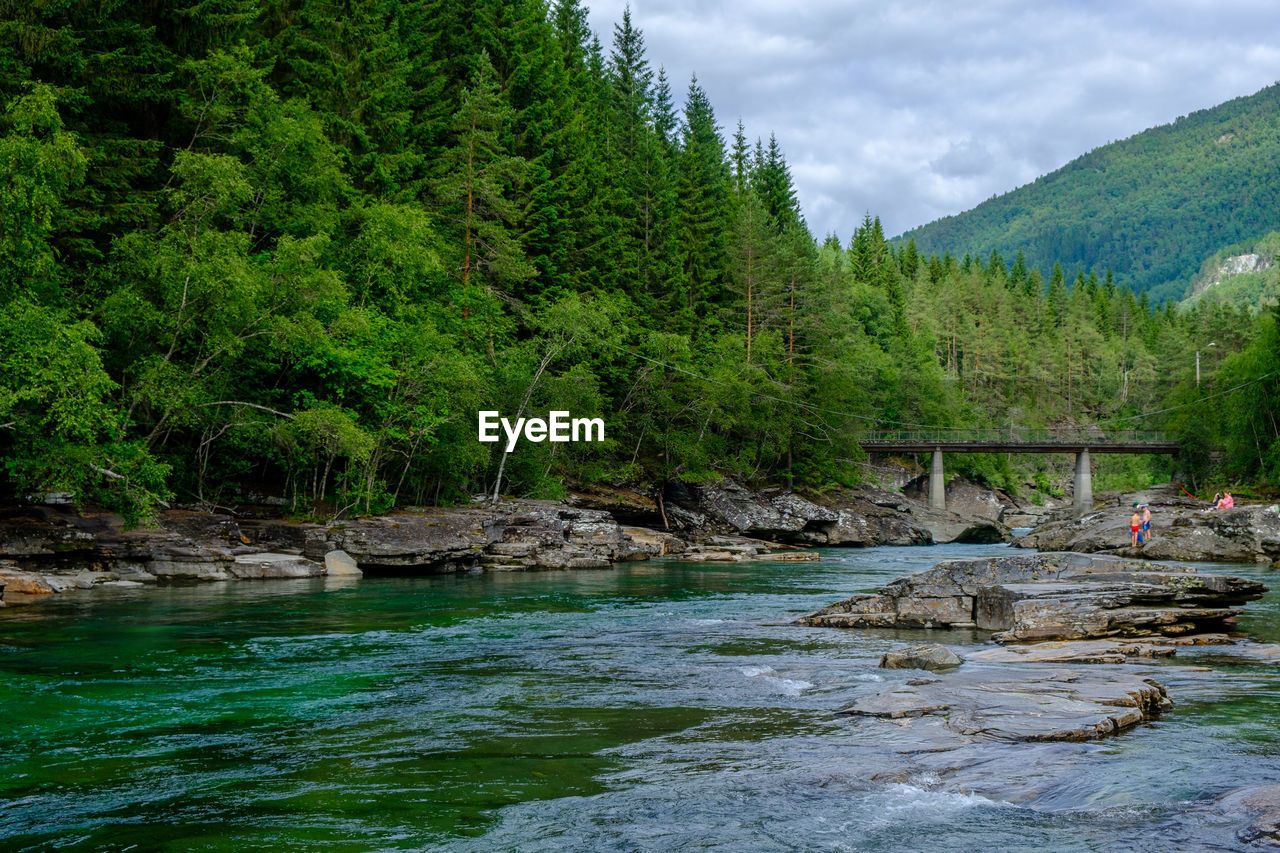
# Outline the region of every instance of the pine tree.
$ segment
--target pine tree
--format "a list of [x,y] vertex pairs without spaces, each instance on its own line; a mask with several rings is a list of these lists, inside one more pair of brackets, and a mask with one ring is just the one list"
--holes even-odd
[[785,225],[799,221],[800,216],[799,207],[790,173],[775,135],[771,133],[769,144],[762,163],[757,164],[753,178],[753,186],[779,231]]
[[676,309],[686,315],[686,324],[705,315],[710,307],[723,301],[727,265],[725,253],[725,234],[728,217],[729,170],[725,162],[724,146],[709,99],[698,84],[695,76],[691,81],[685,107],[685,122],[680,157],[678,256],[679,262],[679,291]]
[[502,96],[495,71],[486,52],[477,61],[478,70],[471,86],[463,91],[461,103],[452,121],[452,145],[440,158],[445,176],[437,185],[437,193],[453,227],[458,277],[462,285],[458,299],[464,321],[483,303],[482,294],[491,297],[511,285],[529,279],[535,272],[525,257],[515,228],[519,212],[509,196],[514,186],[526,178],[528,167],[524,160],[509,153],[502,141],[511,119],[511,109]]
[[1026,281],[1028,274],[1028,270],[1023,252],[1019,250],[1016,256],[1008,278],[1005,285],[1012,291],[1016,292],[1021,290]]
[[673,149],[677,142],[677,131],[679,123],[669,83],[664,68],[660,67],[653,95],[653,126],[654,130],[663,144]]
[[751,178],[752,167],[743,124],[740,118],[734,134],[731,158],[735,193],[742,194],[745,190]]
[[1047,296],[1048,318],[1054,327],[1062,327],[1066,315],[1067,291],[1064,274],[1060,264],[1055,263],[1051,277]]
[[775,279],[778,272],[777,248],[775,244],[776,234],[764,205],[755,191],[749,189],[737,198],[729,238],[729,273],[741,302],[741,313],[745,320],[745,355],[747,363],[751,363],[754,338],[759,334],[764,316],[771,308],[777,289]]

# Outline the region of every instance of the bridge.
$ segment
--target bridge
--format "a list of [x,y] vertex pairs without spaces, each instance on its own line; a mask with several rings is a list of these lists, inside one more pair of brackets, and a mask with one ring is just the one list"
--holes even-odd
[[984,453],[1072,453],[1076,454],[1074,507],[1081,515],[1093,507],[1090,453],[1177,454],[1179,444],[1158,433],[1135,431],[1105,432],[1096,428],[1062,429],[945,429],[875,432],[867,434],[859,443],[868,453],[931,453],[930,486],[930,506],[945,509],[944,452]]

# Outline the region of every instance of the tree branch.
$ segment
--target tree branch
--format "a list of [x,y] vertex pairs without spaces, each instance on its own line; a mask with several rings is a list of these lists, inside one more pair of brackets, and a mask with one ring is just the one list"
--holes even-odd
[[295,415],[280,411],[261,405],[243,401],[225,400],[199,404],[199,407],[208,407],[224,405],[230,405],[250,407],[268,412],[287,419],[294,419]]

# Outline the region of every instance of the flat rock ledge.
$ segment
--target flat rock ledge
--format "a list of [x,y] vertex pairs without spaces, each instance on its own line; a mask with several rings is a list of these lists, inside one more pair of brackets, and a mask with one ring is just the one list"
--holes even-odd
[[1234,642],[1224,634],[1202,634],[1174,638],[1119,638],[1112,640],[1089,640],[1055,641],[994,647],[969,654],[969,660],[985,663],[1057,663],[1122,664],[1134,660],[1173,657],[1179,646],[1200,645],[1227,645]]
[[[838,490],[808,498],[775,487],[754,490],[727,479],[710,484],[692,485],[671,484],[661,514],[671,529],[700,536],[706,534],[729,534],[805,546],[867,547],[883,545],[921,545],[955,542],[1008,542],[1013,536],[996,514],[970,515],[935,509],[901,494],[870,487]],[[617,502],[611,497],[601,499],[582,495],[576,497],[583,505],[613,507]],[[656,504],[645,523],[656,524]]]
[[1119,555],[1135,559],[1201,562],[1267,563],[1280,569],[1280,514],[1268,505],[1239,506],[1231,509],[1214,511],[1195,505],[1152,505],[1152,537],[1137,548],[1130,545],[1129,519],[1133,511],[1131,502],[1089,513],[1079,518],[1066,514],[1057,516],[1014,542],[1016,547]]
[[1237,606],[1265,594],[1264,584],[1237,577],[1200,574],[1190,567],[1151,564],[1112,556],[1053,552],[1030,555],[945,561],[926,571],[897,579],[874,593],[856,595],[799,618],[798,625],[847,628],[963,628],[996,631],[995,639],[1001,643],[1136,637],[1175,637],[1225,632],[1241,609]]
[[941,719],[948,731],[971,740],[996,740],[1017,742],[1090,740],[1114,734],[1158,717],[1173,706],[1163,686],[1152,680],[1113,670],[1055,669],[1030,672],[1021,667],[1016,673],[1005,670],[961,670],[940,678],[920,678],[858,700],[840,710],[840,714],[901,720],[908,727],[926,719]]

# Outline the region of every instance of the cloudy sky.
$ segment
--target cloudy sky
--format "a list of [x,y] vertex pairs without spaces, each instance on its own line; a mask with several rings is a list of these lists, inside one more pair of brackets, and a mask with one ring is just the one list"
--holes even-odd
[[[630,0],[633,24],[643,31],[650,64],[665,67],[680,102],[693,72],[708,93],[727,137],[741,118],[751,139],[775,132],[787,156],[806,218],[818,238],[832,231],[845,241],[866,210],[880,216],[888,235],[958,212],[1054,169],[1092,148],[1280,81],[1280,5],[1270,0],[965,0]],[[585,0],[593,28],[607,48],[628,0]]]

